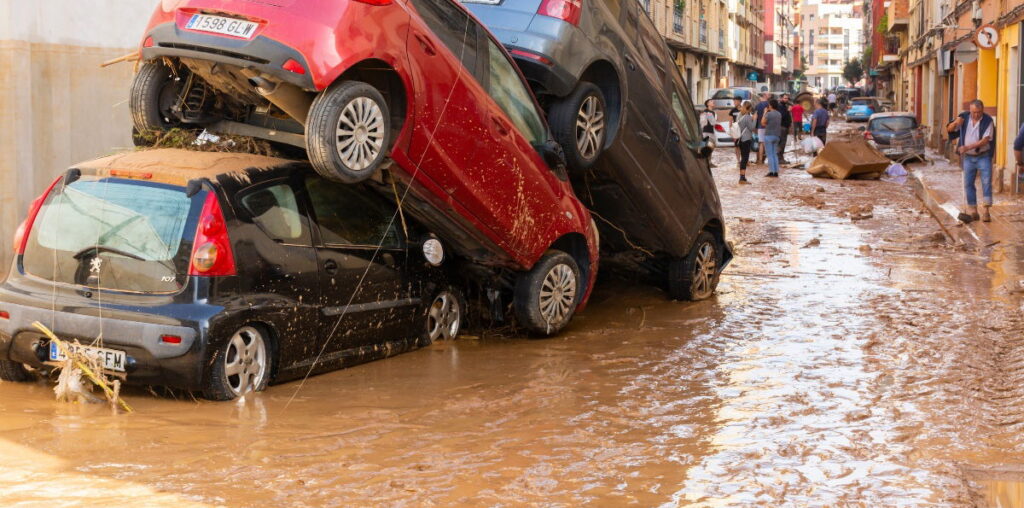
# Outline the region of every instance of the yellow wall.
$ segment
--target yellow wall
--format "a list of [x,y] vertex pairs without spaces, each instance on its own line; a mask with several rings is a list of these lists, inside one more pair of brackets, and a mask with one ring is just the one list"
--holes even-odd
[[[997,119],[997,148],[994,160],[995,165],[1008,167],[1011,161],[1007,159],[1006,139],[1012,139],[1018,129],[1016,122],[1016,112],[1010,110],[1011,100],[1009,94],[1016,93],[1017,87],[1011,85],[1017,79],[1010,76],[1011,67],[1010,54],[1010,48],[1018,44],[1018,24],[1012,23],[1002,29],[1000,34],[997,85],[998,95],[994,104],[998,106]],[[984,82],[980,72],[979,75],[979,90],[985,90]]]

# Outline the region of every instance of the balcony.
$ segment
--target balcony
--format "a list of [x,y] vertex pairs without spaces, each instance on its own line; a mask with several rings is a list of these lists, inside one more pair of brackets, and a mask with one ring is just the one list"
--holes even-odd
[[706,48],[708,44],[707,25],[707,21],[702,19],[699,24],[699,43],[701,46]]
[[674,11],[673,20],[673,32],[679,34],[683,34],[683,16],[682,9],[679,3],[677,1],[673,10]]
[[883,40],[882,49],[882,54],[881,61],[886,63],[891,62],[898,62],[900,59],[901,45],[901,41],[899,37],[887,37]]

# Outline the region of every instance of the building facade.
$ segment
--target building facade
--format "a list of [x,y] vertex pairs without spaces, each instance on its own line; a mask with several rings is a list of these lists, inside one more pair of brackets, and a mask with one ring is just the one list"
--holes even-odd
[[820,89],[829,89],[841,86],[850,86],[843,76],[843,67],[853,59],[861,59],[864,45],[864,25],[862,16],[863,6],[857,3],[835,0],[805,0],[800,9],[800,29],[802,60],[808,85]]

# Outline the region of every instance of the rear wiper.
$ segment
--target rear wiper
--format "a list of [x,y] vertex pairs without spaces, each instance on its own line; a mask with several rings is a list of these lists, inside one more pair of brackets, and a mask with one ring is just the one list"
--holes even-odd
[[112,247],[101,245],[95,245],[93,246],[89,246],[77,252],[73,257],[76,259],[80,260],[87,254],[91,252],[101,253],[102,252],[107,252],[127,257],[141,261],[146,261],[146,259],[136,254],[131,253]]

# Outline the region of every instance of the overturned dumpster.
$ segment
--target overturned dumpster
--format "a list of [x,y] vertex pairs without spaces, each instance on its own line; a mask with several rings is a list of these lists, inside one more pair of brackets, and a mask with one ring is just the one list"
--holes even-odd
[[885,171],[891,162],[888,158],[860,137],[852,137],[847,139],[828,142],[808,167],[807,172],[816,177],[829,178],[840,180],[851,179],[878,179]]

